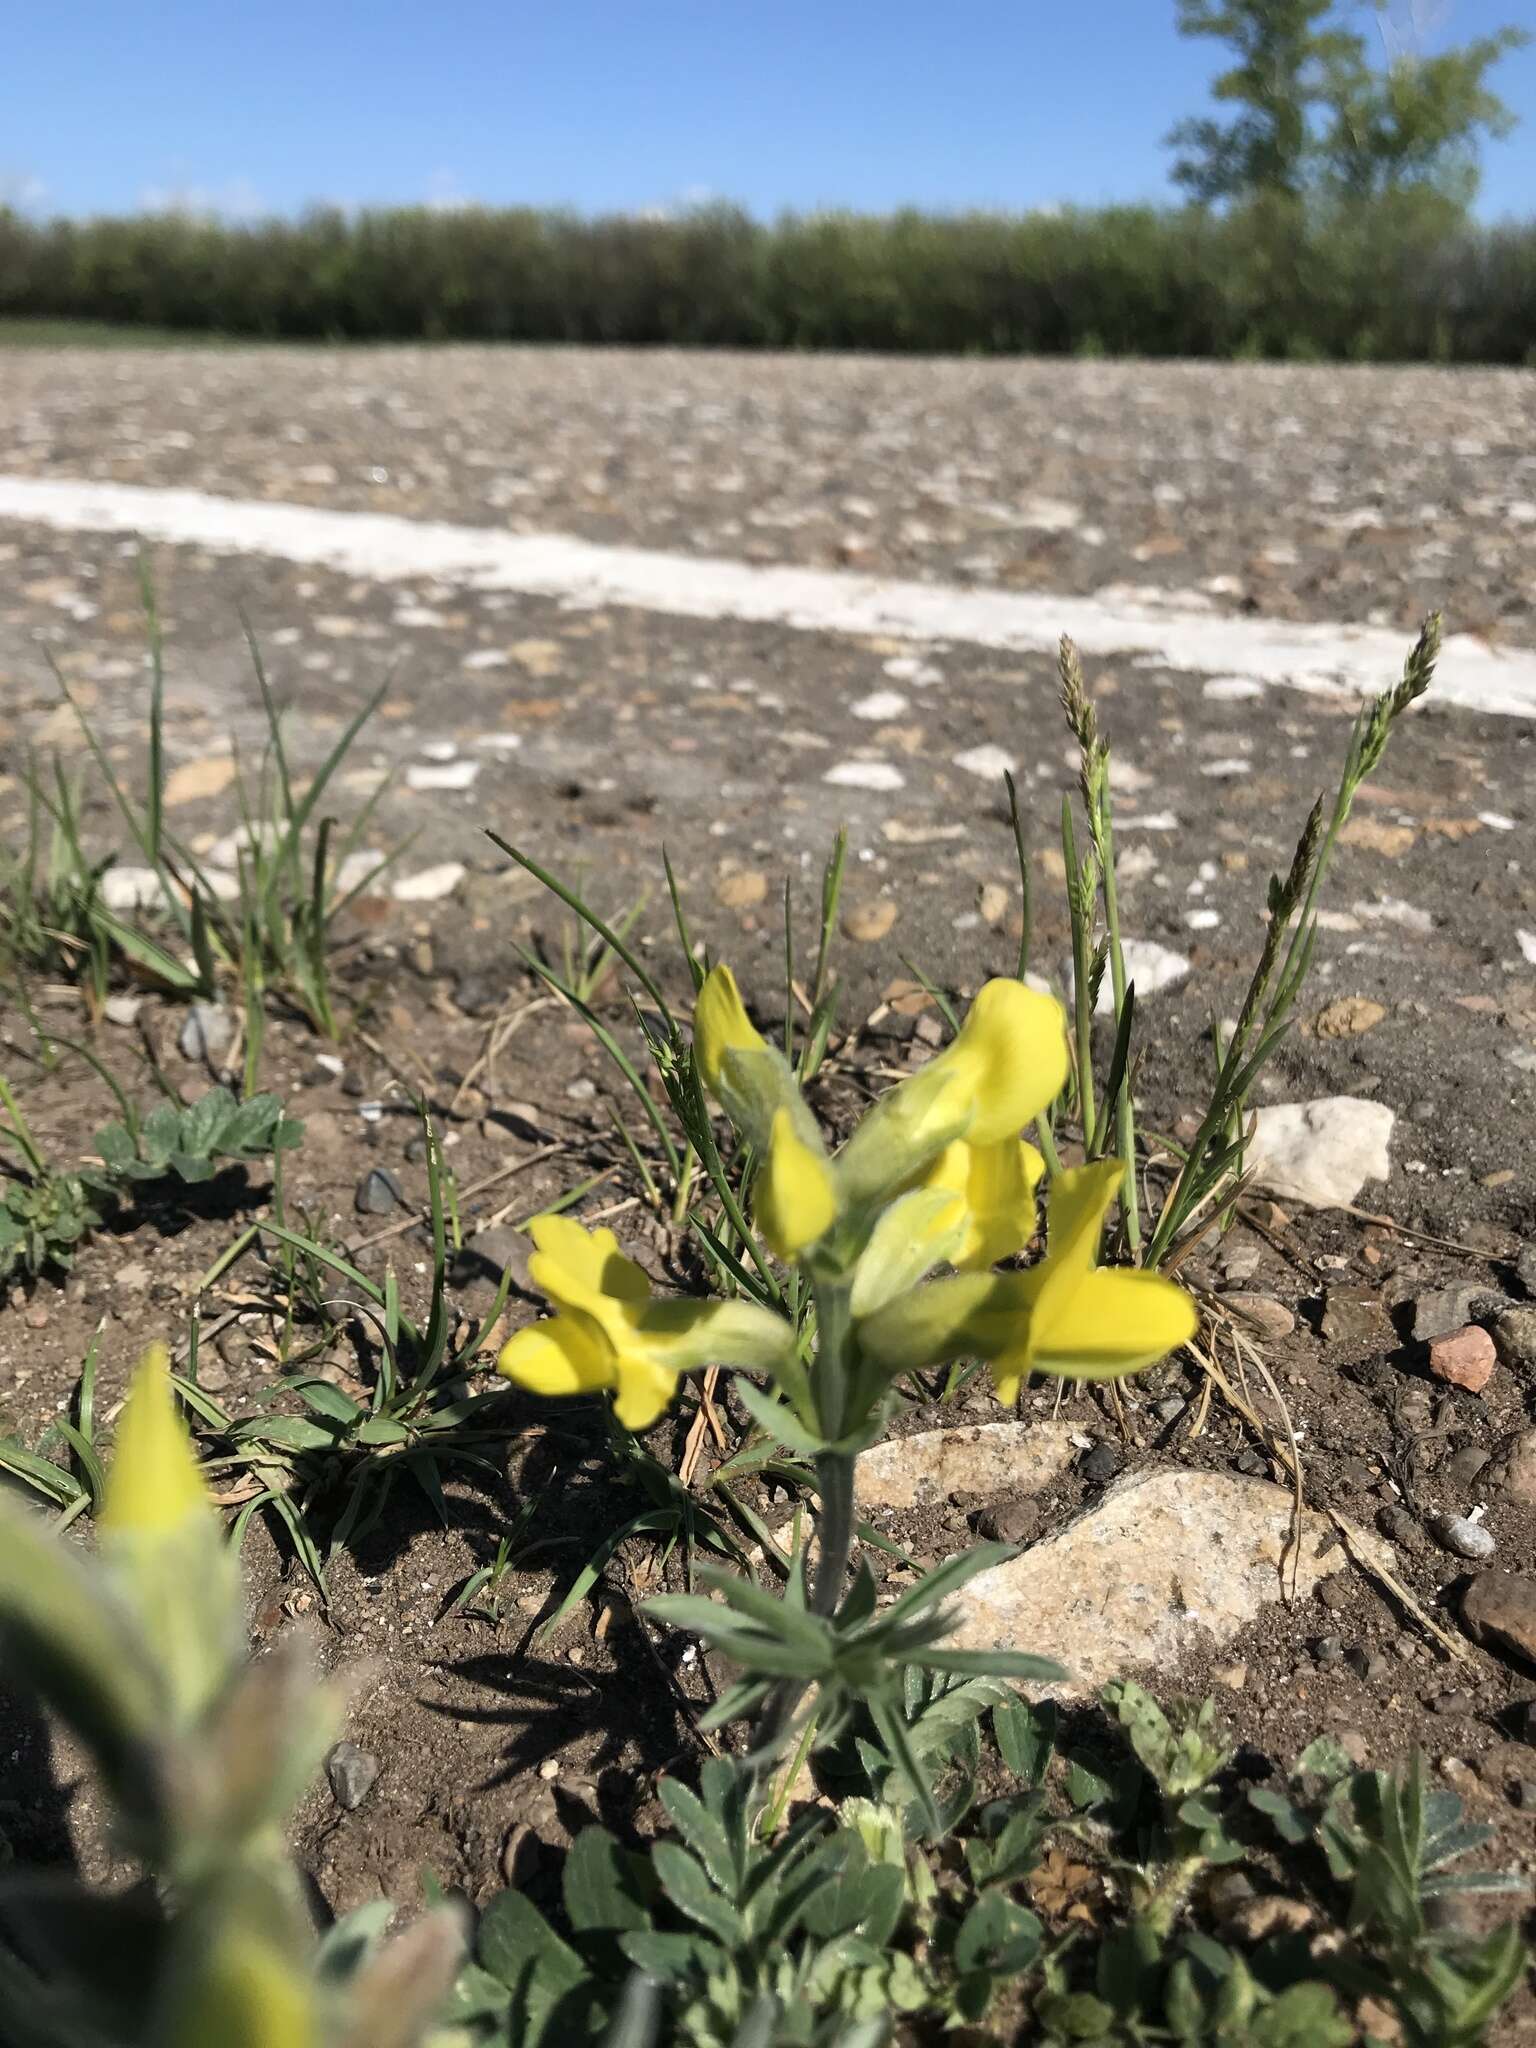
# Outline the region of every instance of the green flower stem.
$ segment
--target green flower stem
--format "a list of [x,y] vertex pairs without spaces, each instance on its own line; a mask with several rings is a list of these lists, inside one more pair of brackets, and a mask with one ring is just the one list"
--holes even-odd
[[[1119,921],[1111,804],[1106,760],[1097,789],[1098,833],[1102,886],[1109,943],[1109,959],[1117,1027],[1123,1014],[1126,995],[1126,975]],[[1121,1193],[1121,1209],[1127,1244],[1133,1254],[1139,1249],[1141,1238],[1136,1178],[1134,1105],[1132,1099],[1129,1070],[1125,1072],[1116,1104],[1117,1148],[1126,1165]]]

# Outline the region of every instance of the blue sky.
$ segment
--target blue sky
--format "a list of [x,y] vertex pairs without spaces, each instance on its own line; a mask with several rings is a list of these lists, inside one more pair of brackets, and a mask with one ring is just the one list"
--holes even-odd
[[[239,217],[326,202],[560,203],[587,211],[672,206],[705,197],[734,198],[760,214],[827,204],[1019,207],[1164,195],[1168,157],[1160,140],[1175,118],[1200,108],[1221,50],[1176,36],[1173,0],[591,0],[261,0],[54,1],[8,10],[0,124],[0,195],[35,212],[119,211],[174,201]],[[1488,149],[1481,212],[1496,215],[1536,205],[1536,46],[1507,59],[1497,82],[1524,122],[1511,141]],[[1480,34],[1525,12],[1530,0],[1395,0],[1394,13],[1429,17],[1430,45]]]

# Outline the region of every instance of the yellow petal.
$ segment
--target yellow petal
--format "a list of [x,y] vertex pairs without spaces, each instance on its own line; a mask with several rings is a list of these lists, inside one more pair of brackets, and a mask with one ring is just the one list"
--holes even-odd
[[306,1976],[273,1944],[236,1929],[220,1937],[198,1965],[196,1975],[177,2001],[164,2036],[172,2048],[294,2048],[309,2048],[316,2038],[313,1998]]
[[1037,1218],[1034,1191],[1045,1165],[1036,1149],[1012,1136],[995,1144],[981,1145],[959,1140],[946,1147],[924,1177],[924,1185],[953,1192],[965,1204],[965,1229],[951,1259],[960,1270],[979,1270],[1021,1250],[1035,1232]]
[[824,1235],[835,1219],[837,1205],[834,1182],[826,1159],[797,1133],[789,1110],[781,1107],[773,1117],[768,1153],[755,1185],[755,1218],[760,1232],[777,1256],[788,1263]]
[[975,1105],[966,1136],[975,1144],[986,1144],[1016,1135],[1051,1103],[1064,1085],[1068,1070],[1065,1017],[1059,1001],[1016,980],[999,978],[986,983],[977,995],[953,1045],[940,1057],[966,1069]]
[[614,1416],[627,1429],[637,1432],[647,1429],[664,1413],[677,1391],[678,1375],[653,1361],[639,1356],[630,1356],[617,1361],[618,1388],[614,1403]]
[[1028,1367],[1060,1376],[1096,1379],[1116,1378],[1150,1365],[1193,1337],[1199,1320],[1191,1297],[1170,1281],[1152,1273],[1108,1268],[1090,1272],[1070,1291],[1040,1297],[1030,1321],[1027,1346]]
[[100,1522],[105,1532],[161,1534],[178,1528],[200,1513],[213,1514],[189,1434],[177,1411],[169,1374],[169,1356],[164,1344],[156,1344],[144,1355],[133,1376],[118,1427]]
[[535,1218],[528,1227],[538,1249],[529,1261],[529,1273],[534,1285],[560,1307],[580,1307],[596,1312],[603,1299],[637,1304],[648,1298],[651,1286],[642,1269],[620,1252],[614,1232],[605,1227],[590,1231],[567,1217],[552,1215]]
[[1122,1161],[1106,1160],[1062,1172],[1054,1177],[1048,1195],[1048,1257],[1055,1272],[1084,1274],[1095,1265],[1105,1216],[1121,1188],[1125,1169]]
[[614,1384],[613,1355],[569,1315],[557,1315],[553,1319],[518,1330],[503,1346],[496,1361],[497,1372],[540,1396],[557,1396],[597,1390]]
[[723,964],[712,969],[696,995],[694,1015],[694,1053],[697,1067],[708,1089],[718,1093],[721,1065],[726,1053],[767,1050],[766,1042],[748,1019],[732,970]]

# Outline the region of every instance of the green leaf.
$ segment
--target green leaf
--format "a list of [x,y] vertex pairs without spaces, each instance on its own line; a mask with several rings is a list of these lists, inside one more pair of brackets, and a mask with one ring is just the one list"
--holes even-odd
[[549,2036],[553,2048],[573,2037],[569,2030],[574,2023],[580,2037],[591,2037],[599,2021],[595,1993],[582,1958],[558,1936],[530,1900],[510,1889],[499,1892],[481,1917],[476,1951],[481,1965],[513,1994],[514,2036],[522,2048],[539,2048],[553,2022],[558,2023]]
[[667,1896],[677,1909],[730,1948],[742,1942],[745,1931],[739,1913],[710,1881],[703,1865],[688,1851],[675,1842],[661,1841],[652,1850],[652,1862],[658,1879]]
[[565,1911],[574,1932],[639,1930],[648,1925],[648,1915],[639,1894],[633,1865],[612,1835],[604,1828],[592,1824],[579,1832],[565,1861],[562,1880]]

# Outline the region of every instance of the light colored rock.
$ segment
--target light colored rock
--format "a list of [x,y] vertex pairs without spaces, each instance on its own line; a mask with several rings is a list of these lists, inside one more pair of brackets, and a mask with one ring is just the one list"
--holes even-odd
[[464,877],[467,871],[463,863],[456,862],[444,862],[414,874],[398,878],[393,884],[392,895],[399,902],[419,902],[437,900],[450,894]]
[[1069,1426],[1052,1422],[1010,1421],[927,1430],[904,1438],[889,1438],[859,1458],[856,1470],[856,1497],[861,1506],[903,1509],[946,1500],[954,1492],[996,1495],[1038,1492],[1062,1474],[1076,1455]]
[[990,781],[997,780],[1006,772],[1012,772],[1017,766],[1016,757],[994,744],[986,743],[956,754],[953,758],[955,765],[977,778]]
[[163,906],[164,898],[159,877],[152,868],[115,865],[106,868],[100,879],[100,895],[109,910],[119,912]]
[[1442,1514],[1432,1518],[1431,1527],[1442,1546],[1455,1555],[1472,1561],[1484,1561],[1493,1555],[1496,1547],[1494,1535],[1482,1523],[1469,1517]]
[[[1190,972],[1191,962],[1187,957],[1155,941],[1131,938],[1122,942],[1127,981],[1134,983],[1138,1004],[1153,994],[1182,982]],[[1106,965],[1095,1014],[1104,1016],[1113,1014],[1112,976]],[[1073,967],[1069,960],[1063,963],[1063,982],[1069,1007],[1073,1001]]]
[[[1303,1513],[1298,1554],[1289,1552],[1294,1500],[1289,1490],[1265,1482],[1192,1469],[1144,1473],[1113,1486],[1093,1509],[1018,1557],[976,1576],[965,1589],[960,1619],[948,1642],[952,1648],[1011,1648],[1055,1658],[1069,1671],[1068,1681],[1047,1689],[1064,1697],[1085,1693],[1124,1673],[1150,1669],[1164,1685],[1174,1679],[1184,1658],[1226,1644],[1290,1586],[1293,1561],[1301,1599],[1349,1562],[1342,1544],[1320,1553],[1333,1524],[1315,1511]],[[1351,1541],[1365,1550],[1378,1548],[1373,1538],[1351,1528]]]
[[1300,1104],[1275,1105],[1257,1110],[1255,1134],[1247,1150],[1247,1163],[1254,1171],[1256,1183],[1275,1195],[1319,1208],[1353,1204],[1368,1181],[1386,1179],[1390,1172],[1389,1146],[1396,1115],[1387,1105],[1367,1099],[1337,1096]]
[[234,780],[237,767],[231,754],[213,754],[183,763],[173,770],[167,778],[164,786],[163,801],[168,808],[220,795]]
[[193,1004],[184,1021],[178,1039],[178,1047],[183,1057],[189,1060],[218,1061],[232,1044],[235,1031],[234,1018],[221,1004],[198,1002]]
[[417,792],[438,791],[463,791],[471,787],[479,774],[481,763],[471,759],[461,759],[440,763],[415,763],[407,768],[405,780],[408,788]]
[[826,772],[823,781],[834,786],[881,792],[892,792],[905,787],[905,777],[894,765],[881,761],[851,761],[838,764]]

